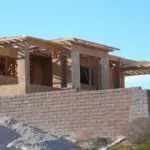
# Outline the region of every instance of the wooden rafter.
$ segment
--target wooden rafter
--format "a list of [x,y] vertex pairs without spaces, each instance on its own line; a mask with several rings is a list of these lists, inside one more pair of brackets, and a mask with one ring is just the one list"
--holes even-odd
[[126,65],[120,67],[120,72],[122,72],[125,76],[138,75],[146,74],[150,74],[150,62],[148,61],[141,61],[137,62]]
[[70,48],[70,44],[73,43],[77,44],[78,45],[86,46],[87,47],[94,48],[106,51],[111,51],[120,50],[118,48],[112,47],[105,45],[101,44],[88,41],[76,38],[61,38],[63,39],[59,39],[51,40],[57,43],[59,43],[69,48]]
[[4,38],[0,38],[0,47],[3,48],[8,47],[20,49],[18,51],[19,57],[23,57],[24,55],[24,51],[21,50],[20,47],[24,47],[24,46],[28,47],[28,49],[29,53],[36,54],[34,55],[49,56],[53,54],[51,53],[64,53],[67,49],[65,48],[61,45],[57,43],[50,41],[37,38],[29,37],[30,36],[23,37],[25,36],[22,36],[18,37]]

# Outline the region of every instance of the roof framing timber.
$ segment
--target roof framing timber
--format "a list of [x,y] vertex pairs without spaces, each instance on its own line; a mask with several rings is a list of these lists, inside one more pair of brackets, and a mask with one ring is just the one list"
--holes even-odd
[[66,47],[66,48],[70,49],[71,45],[71,43],[73,43],[79,45],[85,46],[90,48],[94,48],[107,51],[111,51],[120,50],[120,49],[113,47],[101,44],[88,41],[76,38],[60,38],[62,39],[57,39],[51,40],[57,43],[59,43]]
[[37,55],[49,56],[53,54],[51,53],[64,53],[67,49],[58,43],[57,43],[50,41],[37,38],[26,36],[17,36],[19,37],[2,38],[0,38],[0,48],[4,48],[9,47],[7,48],[12,48],[13,51],[13,48],[18,49],[18,51],[19,57],[23,57],[25,53],[24,52],[23,47],[26,47],[30,53]]
[[135,75],[150,74],[150,62],[146,61],[141,61],[127,65],[121,67],[120,70],[125,76],[130,76],[133,75],[131,76]]

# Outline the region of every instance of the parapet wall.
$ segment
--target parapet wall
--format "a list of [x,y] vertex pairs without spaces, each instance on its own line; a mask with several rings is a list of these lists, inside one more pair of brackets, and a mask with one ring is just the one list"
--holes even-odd
[[103,90],[95,91],[75,92],[75,90],[68,90],[47,92],[37,93],[22,95],[7,97],[0,97],[0,115],[6,114],[24,122],[29,123],[47,131],[53,130],[59,132],[68,132],[76,130],[89,129],[95,130],[97,134],[106,135],[118,134],[120,131],[129,121],[138,117],[149,116],[149,112],[148,105],[149,95],[147,90],[142,90],[139,88],[128,88],[130,89],[125,89]]

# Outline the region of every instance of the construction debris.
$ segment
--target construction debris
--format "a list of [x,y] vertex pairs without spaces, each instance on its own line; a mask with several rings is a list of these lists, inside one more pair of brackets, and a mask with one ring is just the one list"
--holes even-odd
[[[101,148],[106,148],[109,144],[113,143],[116,139],[109,138],[105,137],[97,137],[92,139],[88,138],[87,140],[87,138],[83,140],[81,139],[77,141],[72,140],[71,134],[67,135],[55,135],[51,133],[47,133],[39,129],[35,128],[23,123],[16,121],[9,117],[2,117],[4,118],[0,120],[0,150],[98,150]],[[80,133],[82,134],[81,138],[83,138],[82,136],[87,134]],[[78,136],[81,134],[77,133],[76,133]],[[75,133],[73,134],[75,137]]]

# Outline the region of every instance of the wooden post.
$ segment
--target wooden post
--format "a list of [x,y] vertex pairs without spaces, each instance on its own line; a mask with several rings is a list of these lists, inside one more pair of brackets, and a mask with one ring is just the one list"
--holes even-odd
[[92,57],[88,56],[88,62],[89,74],[89,89],[91,89],[92,85],[92,69],[91,62],[91,58]]
[[75,51],[71,51],[72,66],[72,82],[73,88],[74,88],[78,91],[80,91],[80,53]]
[[120,69],[122,62],[122,60],[120,59],[118,60],[119,74],[119,82],[120,86],[118,87],[123,88],[125,88],[125,76],[123,75],[123,71],[122,73]]
[[101,59],[101,68],[102,82],[102,89],[108,89],[109,87],[109,58],[108,54],[105,54]]
[[114,79],[115,83],[114,81],[115,87],[116,88],[120,88],[120,70],[119,69],[120,65],[119,61],[115,64],[117,65],[113,68],[116,69],[114,71],[115,77],[114,75]]
[[119,75],[120,77],[120,88],[125,88],[125,78],[122,73],[121,71]]
[[61,70],[61,88],[67,87],[67,56],[64,54],[60,54]]

